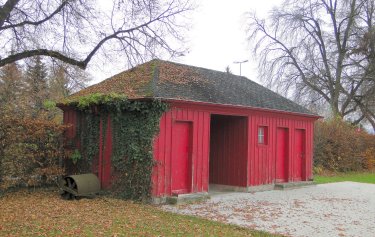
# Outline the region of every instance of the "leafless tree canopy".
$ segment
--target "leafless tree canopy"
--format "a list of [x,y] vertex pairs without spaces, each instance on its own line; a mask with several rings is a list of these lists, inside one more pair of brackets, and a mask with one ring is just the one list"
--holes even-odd
[[0,67],[10,63],[37,55],[48,56],[84,69],[97,53],[123,55],[128,63],[132,64],[150,58],[166,54],[173,56],[183,53],[184,49],[179,47],[183,39],[182,34],[186,27],[179,18],[193,8],[188,0],[112,0],[105,1],[87,0],[0,0]]
[[294,91],[296,98],[315,103],[328,103],[334,116],[349,117],[355,124],[365,120],[369,121],[375,129],[375,61],[375,30],[374,26],[375,4],[373,0],[285,0],[281,8],[271,11],[268,20],[260,19],[253,13],[249,13],[248,17],[249,21],[248,35],[250,41],[255,42],[254,53],[259,57],[261,77],[281,91]]

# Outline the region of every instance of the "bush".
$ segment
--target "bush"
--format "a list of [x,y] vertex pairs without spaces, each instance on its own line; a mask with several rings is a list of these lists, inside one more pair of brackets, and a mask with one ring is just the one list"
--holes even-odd
[[369,134],[364,131],[360,131],[355,127],[340,119],[331,119],[333,120],[322,121],[318,121],[315,127],[314,146],[314,162],[315,170],[328,169],[326,170],[343,172],[352,171],[360,171],[364,169],[373,169],[375,164],[375,136]]
[[366,145],[362,154],[363,154],[365,161],[364,167],[368,170],[375,170],[375,135],[364,134],[363,136],[363,140],[364,140]]
[[66,127],[49,121],[41,120],[21,119],[9,117],[2,117],[0,127],[0,189],[5,189],[10,187],[25,186],[39,186],[51,184],[56,176],[63,174],[63,169],[59,164],[60,159],[64,159],[63,140],[63,132]]

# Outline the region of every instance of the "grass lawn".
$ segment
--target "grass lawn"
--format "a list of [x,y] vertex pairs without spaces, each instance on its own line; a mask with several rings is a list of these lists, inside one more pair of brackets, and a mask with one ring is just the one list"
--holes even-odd
[[60,198],[57,192],[53,191],[39,191],[31,192],[23,191],[12,193],[8,193],[0,197],[0,236],[276,236],[267,233],[255,231],[248,229],[193,217],[180,215],[164,212],[154,206],[137,204],[127,201],[106,197],[98,197],[94,199],[85,199],[70,201],[65,201]]
[[348,173],[339,173],[323,176],[316,176],[314,177],[314,181],[319,184],[326,183],[349,181],[365,183],[370,183],[375,184],[375,172],[362,172],[364,173],[356,172],[352,172]]

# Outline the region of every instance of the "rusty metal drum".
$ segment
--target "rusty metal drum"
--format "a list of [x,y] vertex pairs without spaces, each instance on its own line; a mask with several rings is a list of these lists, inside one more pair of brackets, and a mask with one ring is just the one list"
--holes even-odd
[[95,174],[91,173],[86,173],[88,174],[73,175],[67,176],[62,179],[59,184],[59,186],[62,191],[61,195],[63,199],[68,199],[66,200],[73,199],[79,197],[89,197],[93,196],[99,192],[100,190],[100,182],[98,178]]

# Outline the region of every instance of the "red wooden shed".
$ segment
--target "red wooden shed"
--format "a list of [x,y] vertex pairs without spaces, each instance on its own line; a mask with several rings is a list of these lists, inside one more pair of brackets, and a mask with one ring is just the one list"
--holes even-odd
[[[271,189],[278,183],[312,181],[313,131],[314,121],[319,117],[299,105],[244,77],[217,71],[159,60],[153,60],[119,74],[79,92],[75,96],[87,95],[91,93],[124,93],[131,99],[160,99],[169,104],[169,110],[162,115],[160,122],[160,131],[154,142],[154,158],[157,162],[152,174],[152,195],[157,198],[189,193],[205,193],[214,188],[226,188],[245,191]],[[99,164],[94,167],[104,187],[110,185],[111,169],[110,163],[111,151],[111,130],[107,129],[106,150],[100,152]],[[77,114],[74,108],[64,107],[64,123],[73,125],[67,133],[68,138],[75,135]]]

